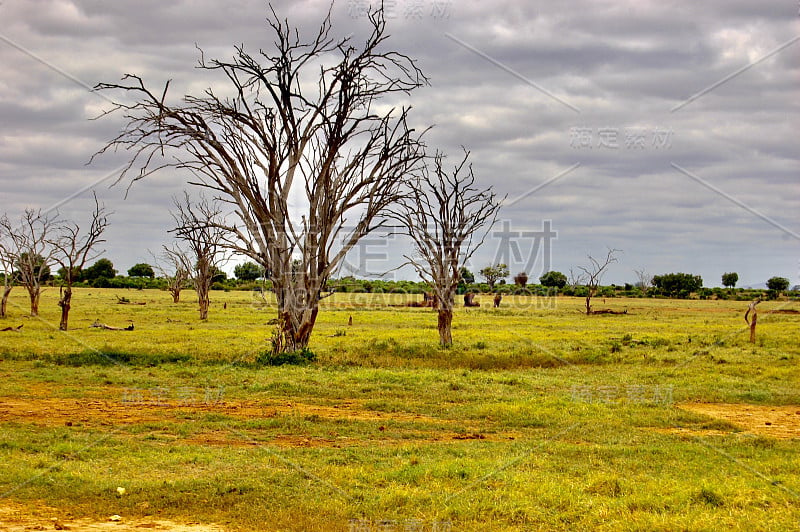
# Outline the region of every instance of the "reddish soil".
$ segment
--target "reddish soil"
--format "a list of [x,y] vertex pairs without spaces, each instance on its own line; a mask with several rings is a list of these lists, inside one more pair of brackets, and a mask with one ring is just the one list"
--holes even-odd
[[110,515],[108,521],[97,521],[87,518],[78,518],[62,511],[45,505],[39,504],[35,506],[35,510],[9,501],[3,501],[0,505],[0,530],[7,532],[19,532],[65,530],[78,532],[119,531],[138,531],[143,532],[148,530],[178,532],[224,532],[223,528],[217,525],[181,524],[169,520],[148,518],[138,519],[129,519],[121,518],[117,521],[112,521]]
[[708,403],[692,403],[678,405],[680,408],[726,421],[739,427],[744,431],[755,434],[780,439],[800,439],[800,406],[766,406],[742,404]]
[[114,426],[160,422],[185,422],[188,415],[192,418],[209,414],[216,414],[251,420],[287,416],[296,416],[310,420],[342,419],[383,423],[391,421],[427,423],[438,426],[427,430],[397,429],[387,430],[383,424],[373,438],[348,438],[332,433],[326,438],[287,434],[279,435],[270,440],[252,440],[245,434],[234,431],[206,431],[180,440],[186,443],[200,445],[243,447],[267,444],[282,447],[339,447],[373,445],[396,445],[411,442],[450,442],[463,439],[500,440],[514,439],[519,435],[510,432],[483,434],[476,432],[442,431],[439,426],[453,422],[418,414],[399,412],[378,412],[365,409],[356,401],[347,401],[331,406],[326,406],[284,401],[270,404],[253,401],[229,401],[205,404],[183,404],[175,401],[151,402],[128,402],[93,399],[33,398],[7,398],[0,398],[0,422],[21,422],[44,426],[64,426],[85,427]]

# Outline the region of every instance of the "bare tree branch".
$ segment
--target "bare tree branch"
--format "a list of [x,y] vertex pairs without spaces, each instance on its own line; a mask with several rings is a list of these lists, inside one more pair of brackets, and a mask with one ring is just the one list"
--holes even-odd
[[184,271],[193,284],[198,297],[200,319],[207,320],[210,303],[210,290],[214,277],[228,258],[223,250],[224,234],[224,221],[218,202],[209,201],[203,197],[196,203],[192,202],[186,191],[182,200],[174,199],[175,209],[172,214],[177,225],[171,232],[188,247],[188,253],[167,250],[173,257],[181,262],[180,271]]
[[50,245],[49,238],[52,232],[58,227],[61,222],[56,214],[43,213],[32,209],[26,209],[17,225],[13,224],[5,216],[0,222],[6,243],[6,249],[13,262],[13,267],[18,277],[19,281],[28,291],[30,302],[31,316],[37,316],[38,314],[42,283],[48,279],[50,273],[49,264],[52,259],[53,250]]
[[588,258],[590,262],[590,266],[577,266],[583,273],[583,278],[588,290],[588,294],[586,298],[586,315],[592,314],[591,299],[596,293],[603,276],[607,268],[613,263],[619,262],[615,255],[622,250],[609,248],[606,257],[602,262],[589,255]]
[[411,264],[422,278],[433,287],[436,307],[438,307],[440,343],[444,345],[452,345],[451,325],[453,316],[454,298],[460,278],[460,270],[480,246],[496,219],[501,204],[490,189],[481,190],[476,187],[472,166],[467,164],[469,152],[464,149],[464,156],[450,171],[444,168],[445,155],[437,152],[432,161],[433,168],[424,167],[420,175],[410,181],[408,191],[399,203],[400,207],[393,210],[391,216],[400,222],[414,242],[414,254],[406,256],[407,264]]
[[85,234],[81,234],[80,226],[73,222],[64,222],[59,226],[57,236],[47,242],[53,247],[53,259],[64,268],[64,284],[58,304],[61,308],[60,330],[66,331],[68,327],[69,312],[71,307],[72,293],[72,287],[86,263],[98,257],[101,253],[94,250],[98,244],[105,242],[102,236],[108,224],[107,213],[104,207],[100,206],[95,194],[94,196],[95,207],[92,213],[90,224]]
[[[154,93],[138,75],[126,75],[120,83],[98,83],[97,90],[112,90],[133,99],[131,103],[119,102],[111,112],[123,112],[128,124],[102,151],[122,149],[131,153],[130,162],[119,178],[134,182],[167,167],[190,170],[193,184],[209,189],[233,210],[236,222],[219,226],[227,231],[224,244],[271,270],[287,349],[306,347],[317,316],[320,290],[357,241],[381,225],[379,216],[398,198],[403,177],[413,173],[425,154],[418,134],[408,126],[408,107],[379,110],[380,99],[396,93],[407,94],[428,81],[411,58],[383,48],[387,39],[383,7],[370,13],[371,32],[362,44],[356,45],[351,38],[333,39],[329,15],[324,19],[313,38],[305,40],[272,10],[269,22],[275,38],[273,49],[252,55],[240,45],[231,60],[208,60],[201,53],[199,70],[222,76],[233,90],[232,96],[220,97],[210,88],[201,96],[185,95],[181,103],[169,103],[168,85]],[[300,275],[292,275],[292,260],[301,260]],[[318,69],[316,88],[309,84],[311,69]]]

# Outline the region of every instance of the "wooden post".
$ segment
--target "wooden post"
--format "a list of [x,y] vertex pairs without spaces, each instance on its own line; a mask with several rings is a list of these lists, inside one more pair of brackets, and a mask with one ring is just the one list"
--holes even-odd
[[[762,301],[758,298],[749,304],[748,309],[745,314],[744,318],[746,322],[750,327],[750,337],[749,341],[754,344],[756,335],[757,316],[757,312],[756,305]],[[751,318],[748,322],[748,314],[753,313]]]

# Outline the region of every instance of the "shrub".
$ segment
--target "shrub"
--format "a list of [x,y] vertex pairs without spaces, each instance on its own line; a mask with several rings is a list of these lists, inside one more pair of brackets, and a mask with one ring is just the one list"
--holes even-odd
[[264,351],[257,356],[255,361],[257,365],[262,366],[300,365],[303,365],[317,361],[317,355],[307,347],[299,350],[288,352],[282,352],[276,353],[271,350]]

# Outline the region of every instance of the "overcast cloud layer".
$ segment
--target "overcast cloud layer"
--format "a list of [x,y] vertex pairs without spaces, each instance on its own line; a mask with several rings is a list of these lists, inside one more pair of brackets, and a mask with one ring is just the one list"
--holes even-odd
[[[436,126],[426,136],[428,144],[456,157],[462,145],[471,150],[477,180],[508,197],[497,230],[471,264],[474,271],[497,259],[509,263],[512,274],[525,269],[535,279],[547,268],[566,272],[613,247],[624,251],[604,282],[635,282],[633,270],[645,268],[652,274],[680,271],[703,275],[706,286],[719,286],[722,272],[738,271],[741,286],[760,284],[775,274],[800,284],[800,163],[798,156],[800,64],[800,20],[797,2],[707,1],[703,2],[585,1],[558,2],[397,0],[388,3],[390,47],[414,57],[432,82],[409,98],[416,127]],[[122,273],[137,262],[153,262],[149,252],[169,241],[171,197],[182,192],[186,177],[169,171],[132,185],[125,198],[127,182],[111,187],[125,154],[106,155],[87,167],[88,159],[121,129],[119,118],[90,121],[110,105],[103,97],[86,89],[99,81],[116,82],[125,73],[137,73],[155,87],[172,78],[174,97],[221,83],[194,69],[200,46],[208,57],[229,57],[240,42],[250,50],[269,49],[273,38],[265,23],[266,1],[58,1],[4,0],[0,5],[0,186],[3,211],[16,218],[24,208],[57,208],[65,218],[85,219],[93,190],[113,213],[105,254]],[[275,1],[275,10],[311,37],[329,6],[325,1]],[[365,1],[338,1],[333,7],[334,32],[341,36],[366,32]],[[541,231],[546,219],[557,234],[548,262],[528,232]],[[351,261],[376,273],[402,262],[399,255],[387,263],[361,257],[356,249]],[[372,238],[368,254],[392,251]]]

